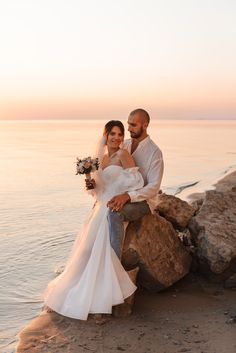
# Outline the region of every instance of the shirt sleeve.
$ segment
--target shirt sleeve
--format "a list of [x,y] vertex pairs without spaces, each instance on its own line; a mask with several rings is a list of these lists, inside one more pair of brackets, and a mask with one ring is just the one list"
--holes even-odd
[[156,196],[160,189],[160,187],[163,175],[164,168],[164,164],[162,156],[157,152],[156,151],[152,157],[150,165],[147,176],[147,184],[143,187],[137,190],[131,191],[128,192],[129,195],[131,200],[131,203],[135,202],[139,202],[150,199]]

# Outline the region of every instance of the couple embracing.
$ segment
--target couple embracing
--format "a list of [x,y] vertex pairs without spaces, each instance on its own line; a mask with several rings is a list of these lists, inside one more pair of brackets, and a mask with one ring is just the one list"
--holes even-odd
[[74,244],[64,271],[59,276],[49,283],[44,294],[44,300],[45,306],[65,316],[77,319],[86,320],[89,314],[111,314],[113,306],[123,303],[125,299],[132,295],[137,288],[134,284],[120,262],[124,237],[124,221],[134,221],[149,213],[153,212],[156,206],[163,173],[163,162],[162,153],[158,146],[151,140],[147,132],[150,119],[149,115],[144,109],[136,109],[129,114],[128,121],[128,130],[132,139],[124,140],[124,125],[119,121],[111,120],[104,127],[103,141],[98,146],[97,156],[100,160],[100,166],[92,181],[94,188],[92,193],[96,200],[95,205],[90,214]]

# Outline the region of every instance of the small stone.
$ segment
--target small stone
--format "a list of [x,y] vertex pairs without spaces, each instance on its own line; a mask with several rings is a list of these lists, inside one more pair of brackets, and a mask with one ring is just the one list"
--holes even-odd
[[68,342],[64,342],[60,344],[59,347],[60,348],[62,348],[68,345]]
[[183,330],[184,335],[185,334],[190,332],[190,329],[188,328],[184,329]]
[[218,290],[214,292],[213,295],[216,296],[220,296],[224,294],[224,292],[220,290]]
[[227,279],[224,283],[224,287],[227,288],[236,288],[236,273],[234,274]]
[[226,322],[228,324],[235,324],[236,322],[236,314],[235,316],[231,316]]
[[173,341],[173,344],[176,345],[181,345],[181,343],[177,341]]

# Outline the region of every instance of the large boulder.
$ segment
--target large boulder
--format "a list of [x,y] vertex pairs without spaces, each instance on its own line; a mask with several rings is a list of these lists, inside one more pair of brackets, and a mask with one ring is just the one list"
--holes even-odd
[[197,256],[201,269],[206,272],[214,274],[220,277],[219,275],[228,275],[236,270],[236,187],[234,187],[229,190],[224,192],[213,190],[207,191],[202,205],[198,213],[191,221],[189,227],[194,238],[197,249]]
[[182,244],[172,224],[158,214],[147,215],[138,221],[130,223],[127,229],[123,249],[122,258],[122,262],[126,269],[130,269],[139,266],[140,270],[138,276],[138,283],[150,290],[159,291],[170,286],[186,275],[189,271],[191,263],[191,256]]
[[165,194],[163,193],[164,194],[160,194],[159,199],[158,205],[156,209],[159,213],[162,216],[172,223],[176,228],[181,229],[186,228],[190,220],[193,216],[195,212],[195,208],[186,202],[174,196]]

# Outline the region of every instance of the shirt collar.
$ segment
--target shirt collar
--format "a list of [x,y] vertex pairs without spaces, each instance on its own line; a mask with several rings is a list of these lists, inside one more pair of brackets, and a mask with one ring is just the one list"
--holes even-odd
[[[138,149],[147,144],[150,140],[150,136],[149,135],[139,143],[137,149],[133,152],[135,153]],[[131,142],[132,144],[132,140],[131,138]]]
[[139,145],[140,146],[144,145],[150,140],[150,136],[148,134],[147,137],[140,142]]

